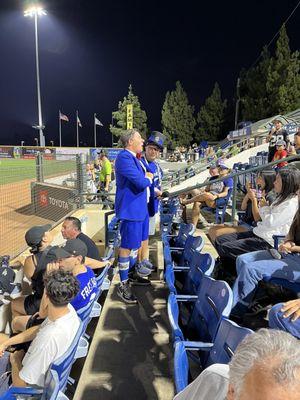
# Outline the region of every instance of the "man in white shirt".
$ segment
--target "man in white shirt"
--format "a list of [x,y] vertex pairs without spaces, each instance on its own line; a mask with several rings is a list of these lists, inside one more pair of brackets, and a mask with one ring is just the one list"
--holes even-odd
[[3,334],[0,337],[0,356],[2,356],[8,347],[18,345],[23,343],[32,342],[25,355],[24,350],[16,351],[10,355],[10,359],[12,371],[12,382],[13,386],[23,386],[32,385],[43,387],[45,382],[45,377],[50,365],[67,351],[77,333],[80,323],[79,319],[73,307],[69,304],[79,291],[79,283],[72,273],[61,270],[55,270],[45,275],[44,279],[45,289],[45,307],[47,311],[47,317],[41,325],[32,327],[17,335],[10,338]]
[[217,364],[212,365],[205,370],[189,385],[182,391],[175,396],[174,400],[295,400],[299,400],[300,386],[300,345],[296,338],[285,332],[269,329],[259,329],[261,330],[247,336],[239,345],[229,365]]

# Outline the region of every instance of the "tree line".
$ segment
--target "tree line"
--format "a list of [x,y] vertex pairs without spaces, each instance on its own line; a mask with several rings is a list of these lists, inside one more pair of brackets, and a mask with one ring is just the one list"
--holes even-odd
[[[280,31],[273,55],[268,49],[264,47],[257,63],[248,69],[243,69],[239,75],[239,90],[234,99],[229,102],[222,98],[221,90],[219,84],[215,83],[211,93],[206,99],[197,113],[194,106],[190,104],[187,94],[180,81],[176,82],[175,89],[167,92],[161,113],[162,130],[172,144],[181,145],[189,145],[193,140],[197,142],[204,140],[215,141],[224,137],[228,132],[229,128],[233,128],[233,114],[234,104],[238,99],[240,106],[239,121],[255,121],[278,114],[285,114],[300,107],[300,77],[299,73],[300,65],[299,51],[292,52],[289,45],[289,39],[284,24]],[[133,89],[130,84],[127,96],[118,105],[118,110],[111,113],[114,123],[109,127],[113,135],[120,136],[126,128],[127,120],[126,113],[128,104],[133,104],[134,127],[146,135],[147,129],[147,114],[142,108],[138,97],[133,93]]]

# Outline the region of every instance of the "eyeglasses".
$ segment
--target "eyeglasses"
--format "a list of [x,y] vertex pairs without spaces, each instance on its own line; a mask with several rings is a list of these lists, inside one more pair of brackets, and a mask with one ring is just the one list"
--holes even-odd
[[152,146],[147,146],[148,149],[151,150],[158,152],[160,151],[160,149],[156,147]]

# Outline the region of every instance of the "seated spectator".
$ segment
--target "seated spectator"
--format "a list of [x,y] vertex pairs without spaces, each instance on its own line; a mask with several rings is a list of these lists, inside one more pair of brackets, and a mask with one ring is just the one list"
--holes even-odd
[[[28,230],[25,235],[25,239],[27,243],[31,248],[32,255],[27,257],[24,264],[24,279],[27,283],[31,283],[32,290],[32,294],[24,295],[12,300],[11,305],[13,322],[12,325],[16,331],[23,331],[28,321],[28,316],[36,314],[39,310],[41,301],[44,291],[43,276],[47,268],[47,265],[55,260],[55,256],[50,245],[53,239],[52,235],[50,231],[51,225],[45,225],[41,226],[35,226]],[[90,254],[96,255],[92,247],[90,242],[92,242],[97,250],[96,244],[79,230],[75,229],[71,229],[70,225],[72,225],[73,220],[80,226],[80,220],[74,217],[69,217],[72,221],[64,222],[66,235],[71,236],[74,234],[83,239],[89,244]],[[100,258],[98,253],[98,259],[94,259],[90,257],[86,257],[86,262],[88,266],[97,272],[107,265],[113,263],[113,260],[105,261],[98,261]]]
[[[262,206],[270,206],[274,201],[276,197],[276,193],[274,191],[274,181],[276,176],[275,171],[271,170],[272,171],[265,171],[259,172],[256,179],[256,183],[258,190],[252,189],[249,183],[246,184],[247,193],[243,199],[241,206],[241,210],[246,212],[242,220],[245,223],[252,226],[256,226],[257,222],[261,220],[259,211]],[[231,226],[223,224],[215,225],[209,229],[208,234],[212,242],[219,236],[237,232],[243,232],[249,230],[244,225],[236,226]]]
[[300,347],[296,339],[287,333],[268,329],[259,329],[261,330],[247,336],[239,345],[229,365],[221,364],[213,364],[206,369],[189,385],[181,392],[176,395],[174,400],[288,400],[295,400],[299,399],[300,383]]
[[[273,161],[277,161],[281,159],[286,158],[288,155],[286,148],[286,142],[283,140],[278,140],[276,143],[276,151],[272,160]],[[276,165],[277,168],[281,168],[288,165],[289,164],[285,161]]]
[[39,308],[44,289],[43,280],[43,275],[46,270],[47,264],[53,261],[53,257],[49,252],[53,238],[50,231],[51,225],[45,225],[41,226],[35,226],[29,229],[25,234],[25,238],[27,245],[31,247],[30,251],[32,254],[25,259],[24,268],[24,277],[27,282],[31,282],[32,294],[20,296],[11,302],[12,314],[13,318],[22,315],[31,315],[37,312]]
[[[79,239],[69,239],[63,247],[55,246],[49,250],[54,261],[47,265],[47,274],[53,270],[60,269],[71,272],[76,277],[79,282],[79,292],[75,298],[71,302],[71,304],[76,311],[82,308],[89,303],[89,301],[95,297],[97,290],[97,284],[94,272],[90,267],[85,264],[85,259],[87,252],[87,248],[84,242]],[[47,303],[45,293],[42,298],[38,314],[21,316],[15,317],[12,322],[12,325],[14,332],[23,331],[33,324],[40,324],[47,314],[46,305]]]
[[233,287],[233,314],[239,316],[246,312],[254,297],[259,281],[274,278],[286,279],[291,281],[300,282],[300,209],[299,207],[288,233],[283,243],[279,245],[280,259],[274,259],[273,255],[268,251],[255,251],[251,253],[244,254],[238,257],[236,263],[237,278]]
[[273,306],[268,315],[269,323],[270,328],[281,330],[288,332],[300,340],[300,299],[296,299],[287,302],[283,304],[277,304]]
[[300,127],[298,127],[298,129],[295,135],[294,136],[294,143],[289,143],[288,149],[288,155],[300,154]]
[[[215,209],[217,205],[221,205],[225,204],[228,198],[229,190],[233,188],[233,178],[224,179],[224,181],[218,182],[213,182],[216,178],[226,177],[230,172],[228,167],[224,164],[219,164],[218,169],[219,175],[212,175],[209,181],[209,185],[205,189],[205,191],[189,199],[180,201],[184,205],[193,204],[192,219],[192,223],[196,226],[199,219],[200,209],[203,206],[207,206]],[[211,167],[210,172],[215,169]]]
[[94,241],[81,231],[81,222],[78,218],[74,217],[68,217],[63,221],[61,232],[64,239],[75,239],[75,238],[79,239],[85,243],[87,247],[88,250],[87,257],[91,258],[95,260],[101,260],[100,254],[98,249]]
[[10,359],[12,374],[12,384],[19,387],[31,385],[43,387],[45,383],[45,377],[50,365],[54,362],[66,352],[70,346],[78,330],[80,323],[78,316],[70,303],[75,297],[79,290],[78,280],[69,272],[57,270],[45,275],[45,292],[46,320],[39,326],[35,326],[15,336],[9,338],[4,334],[0,334],[0,356],[2,357],[6,349],[10,346],[31,343],[26,354],[21,350],[16,351],[10,355]]
[[300,185],[300,171],[293,167],[287,167],[278,170],[274,184],[274,189],[278,196],[271,206],[265,206],[260,208],[261,221],[257,222],[257,226],[251,231],[233,233],[220,236],[215,239],[215,246],[219,254],[222,263],[226,268],[230,266],[234,268],[236,259],[239,255],[258,250],[266,250],[274,246],[273,235],[287,235],[295,215],[298,208],[298,192]]

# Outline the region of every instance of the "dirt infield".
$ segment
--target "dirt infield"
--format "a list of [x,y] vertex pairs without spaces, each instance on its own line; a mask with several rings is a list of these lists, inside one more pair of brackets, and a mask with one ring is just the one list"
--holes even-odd
[[32,179],[1,185],[0,186],[0,255],[8,254],[12,257],[18,254],[27,247],[24,239],[24,235],[27,229],[34,225],[49,223],[54,222],[43,218],[38,217],[32,214],[31,197],[31,188],[30,184],[35,181]]

